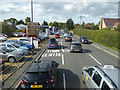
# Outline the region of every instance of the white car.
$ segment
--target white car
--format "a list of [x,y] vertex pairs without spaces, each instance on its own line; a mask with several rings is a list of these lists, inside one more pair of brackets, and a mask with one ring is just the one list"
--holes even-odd
[[7,39],[8,38],[1,35],[0,36],[0,41],[6,41]]
[[86,85],[88,88],[92,88],[94,90],[100,89],[101,90],[120,90],[120,84],[119,86],[120,82],[119,80],[120,72],[120,67],[109,65],[106,65],[102,66],[87,66],[82,69],[82,80]]

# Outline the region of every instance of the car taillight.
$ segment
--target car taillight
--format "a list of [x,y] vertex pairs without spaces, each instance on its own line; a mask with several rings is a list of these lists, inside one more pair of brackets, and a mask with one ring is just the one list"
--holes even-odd
[[57,46],[59,44],[54,44]]
[[73,48],[73,46],[70,47]]
[[50,44],[47,45],[50,46]]
[[25,82],[25,80],[21,80],[21,84],[24,84]]
[[54,83],[54,82],[53,78],[54,80],[53,76],[49,81],[49,83]]

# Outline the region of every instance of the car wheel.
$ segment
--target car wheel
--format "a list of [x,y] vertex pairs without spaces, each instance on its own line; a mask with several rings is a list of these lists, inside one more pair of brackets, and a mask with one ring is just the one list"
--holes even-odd
[[9,57],[8,60],[10,63],[14,63],[16,61],[14,57]]
[[83,71],[82,73],[82,81],[85,85],[84,75],[83,77]]

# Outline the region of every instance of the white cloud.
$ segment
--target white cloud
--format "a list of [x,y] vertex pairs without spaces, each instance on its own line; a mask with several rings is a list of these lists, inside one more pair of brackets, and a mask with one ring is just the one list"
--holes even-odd
[[64,9],[67,10],[71,10],[73,7],[73,5],[67,5],[69,4],[65,5],[64,4]]

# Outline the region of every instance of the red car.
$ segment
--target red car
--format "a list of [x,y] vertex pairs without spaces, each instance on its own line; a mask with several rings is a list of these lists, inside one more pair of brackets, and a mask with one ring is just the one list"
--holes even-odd
[[55,38],[60,38],[60,35],[59,34],[55,34]]

